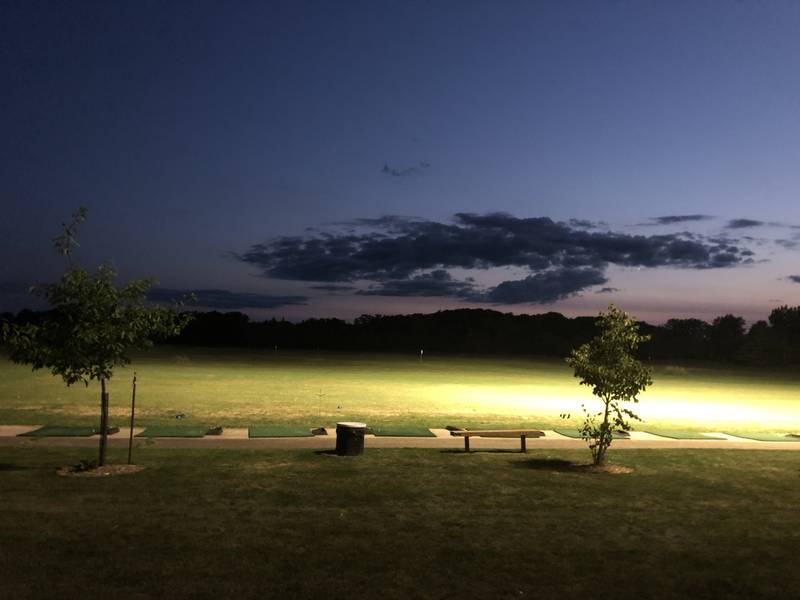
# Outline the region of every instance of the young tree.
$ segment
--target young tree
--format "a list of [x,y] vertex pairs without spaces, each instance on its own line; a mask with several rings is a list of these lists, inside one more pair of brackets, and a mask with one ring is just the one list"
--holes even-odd
[[81,207],[73,216],[72,221],[64,226],[64,232],[53,240],[56,250],[68,259],[68,267],[58,283],[35,286],[32,291],[46,300],[52,308],[40,322],[3,324],[3,335],[12,362],[31,365],[34,370],[47,368],[55,375],[60,375],[68,386],[82,381],[87,387],[92,379],[99,381],[101,390],[99,466],[104,465],[107,442],[109,398],[106,384],[112,377],[114,367],[130,362],[129,352],[134,349],[143,349],[152,346],[152,337],[177,335],[188,320],[188,316],[178,314],[175,307],[150,306],[146,302],[146,294],[155,281],[148,279],[135,280],[121,287],[115,286],[116,270],[108,263],[101,264],[93,275],[72,262],[73,251],[77,244],[77,228],[87,217],[87,208]]
[[612,442],[614,430],[630,431],[631,426],[627,419],[642,420],[631,410],[621,406],[621,402],[638,402],[638,394],[646,389],[652,382],[650,371],[634,355],[637,347],[649,338],[639,334],[637,324],[623,311],[612,304],[606,313],[600,313],[598,321],[601,331],[599,335],[571,352],[566,362],[574,369],[574,376],[579,378],[581,385],[591,386],[593,394],[602,400],[603,408],[600,412],[591,413],[582,405],[585,417],[581,430],[582,438],[589,441],[594,464],[599,465],[603,464],[606,452]]

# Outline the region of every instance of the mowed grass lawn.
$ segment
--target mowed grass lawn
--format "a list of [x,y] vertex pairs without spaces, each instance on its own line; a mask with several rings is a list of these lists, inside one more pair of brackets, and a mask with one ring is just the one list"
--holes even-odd
[[[384,598],[587,598],[791,598],[799,588],[797,507],[800,503],[800,456],[796,452],[723,450],[634,450],[611,452],[611,463],[635,468],[631,474],[582,474],[565,469],[565,461],[587,461],[588,451],[467,454],[434,450],[368,449],[363,456],[342,458],[308,451],[266,451],[139,449],[135,459],[147,469],[137,474],[100,479],[63,478],[55,475],[55,467],[85,459],[85,449],[0,448],[0,591],[4,598]],[[123,461],[123,453],[111,451],[112,460]]]
[[[502,358],[463,358],[426,355],[422,361],[418,356],[180,348],[162,347],[136,357],[132,367],[118,369],[110,385],[112,424],[124,425],[129,414],[130,384],[133,368],[138,374],[137,423],[144,426],[175,424],[175,414],[185,414],[182,424],[200,426],[238,426],[281,425],[307,427],[330,425],[341,420],[363,420],[372,425],[443,427],[447,425],[562,427],[570,425],[559,419],[559,413],[571,413],[576,424],[582,401],[592,407],[591,389],[579,384],[563,361],[526,357]],[[654,365],[654,385],[643,394],[638,409],[647,422],[638,428],[660,428],[792,431],[800,427],[800,373],[702,365]],[[98,385],[66,387],[59,378],[8,362],[0,359],[0,424],[96,425],[98,411]]]

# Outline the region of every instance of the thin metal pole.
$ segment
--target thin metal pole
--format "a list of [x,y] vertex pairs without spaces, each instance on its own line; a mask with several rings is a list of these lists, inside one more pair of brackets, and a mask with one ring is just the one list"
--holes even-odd
[[132,464],[132,450],[133,440],[134,422],[135,408],[136,386],[136,372],[134,371],[132,386],[132,398],[131,411],[130,430],[129,437],[128,460],[128,464]]
[[108,430],[108,415],[109,397],[106,388],[106,382],[105,378],[100,378],[101,388],[101,410],[100,433],[100,442],[98,466],[104,466],[105,462]]

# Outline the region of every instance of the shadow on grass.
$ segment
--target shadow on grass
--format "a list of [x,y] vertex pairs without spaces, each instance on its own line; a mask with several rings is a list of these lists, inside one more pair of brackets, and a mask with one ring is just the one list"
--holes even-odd
[[520,450],[502,449],[472,449],[468,452],[461,449],[444,449],[439,452],[446,454],[462,454],[466,455],[479,454],[493,453],[506,454],[520,454]]
[[338,454],[336,450],[315,450],[314,453],[319,456],[330,456],[340,458],[356,458],[363,457],[368,451],[358,455],[342,455]]
[[586,464],[576,463],[565,459],[543,458],[533,458],[520,461],[514,461],[511,463],[514,467],[527,469],[553,471],[570,472],[575,472],[586,469]]
[[514,461],[509,464],[516,468],[556,472],[581,473],[602,473],[623,474],[632,473],[635,469],[619,465],[596,465],[589,463],[577,463],[563,459],[537,458],[519,461]]
[[16,471],[31,470],[36,468],[36,467],[11,463],[0,463],[0,472],[9,472]]

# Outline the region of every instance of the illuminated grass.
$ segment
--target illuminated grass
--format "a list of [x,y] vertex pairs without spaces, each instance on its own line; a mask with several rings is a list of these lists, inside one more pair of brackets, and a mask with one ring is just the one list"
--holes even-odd
[[[141,426],[175,425],[175,414],[186,414],[186,423],[198,426],[220,425],[227,427],[274,426],[306,427],[331,426],[338,421],[361,421],[370,426],[397,427],[537,428],[542,429],[577,427],[581,402],[591,409],[595,401],[589,388],[579,385],[563,361],[524,357],[502,358],[463,358],[428,356],[421,362],[417,356],[161,348],[137,358],[137,424]],[[668,429],[696,431],[791,431],[800,427],[800,374],[789,372],[701,366],[655,366],[654,385],[643,394],[641,403],[633,407],[645,420],[636,429]],[[99,400],[97,385],[65,387],[60,379],[0,360],[0,424],[57,424],[65,426],[96,426]],[[129,414],[131,369],[119,369],[110,386],[112,420],[121,424]],[[560,420],[560,413],[572,413],[572,421]]]

